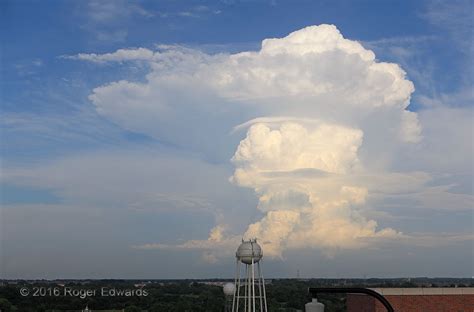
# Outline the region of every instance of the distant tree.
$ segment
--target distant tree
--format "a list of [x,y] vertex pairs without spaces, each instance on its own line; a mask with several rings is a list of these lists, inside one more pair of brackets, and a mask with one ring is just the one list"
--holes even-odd
[[16,312],[17,310],[18,309],[7,300],[8,299],[0,298],[0,311],[5,312]]
[[125,312],[140,312],[142,311],[139,307],[132,305],[130,306],[129,306],[125,308]]
[[165,304],[161,303],[157,303],[152,306],[151,307],[148,311],[151,312],[168,312],[169,310],[168,306]]

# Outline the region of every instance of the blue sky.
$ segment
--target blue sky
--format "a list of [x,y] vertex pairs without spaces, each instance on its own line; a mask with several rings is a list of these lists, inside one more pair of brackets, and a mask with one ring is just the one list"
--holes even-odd
[[[88,1],[4,1],[0,4],[1,68],[1,160],[2,164],[1,275],[7,278],[76,278],[87,277],[138,278],[227,277],[232,275],[232,244],[245,233],[268,239],[267,276],[294,276],[297,269],[309,276],[473,276],[472,75],[472,1]],[[271,128],[284,137],[287,123],[303,128],[300,139],[311,147],[311,138],[320,137],[325,125],[354,140],[335,146],[331,140],[318,142],[336,155],[349,153],[344,144],[357,150],[350,168],[346,156],[337,156],[333,168],[313,163],[284,163],[258,153],[272,137],[259,142],[251,136]],[[345,213],[332,216],[364,237],[364,243],[344,241],[309,243],[310,238],[317,241],[322,234],[299,232],[307,204],[315,211],[326,206]],[[330,50],[319,59],[306,59],[296,52],[287,52],[277,63],[256,54],[234,68],[231,61],[239,52],[260,50],[262,39],[280,38],[281,50],[297,42],[281,39],[298,30],[304,44]],[[408,108],[400,100],[390,109],[373,113],[379,106],[382,76],[361,87],[368,64],[395,63],[406,72],[399,85],[385,92],[410,99]],[[325,71],[316,83],[353,91],[376,108],[346,106],[351,97],[328,100],[333,109],[320,104],[326,97],[307,97],[295,81],[311,69]],[[320,174],[310,179],[307,193],[295,188],[304,172],[311,176],[317,171],[340,175],[345,185],[331,185],[332,189],[364,194],[364,199],[320,199],[320,206],[309,200],[318,194]],[[275,80],[275,89],[259,80],[237,83],[225,89],[212,79],[224,74],[235,80],[253,73],[253,66],[282,76],[284,82]],[[338,45],[335,52],[321,43],[304,41],[324,36],[341,40],[332,28],[301,29],[318,24],[333,24],[349,45],[358,41],[363,49]],[[260,178],[265,174],[292,171],[290,175],[266,185]],[[295,224],[274,225],[271,210],[289,219],[296,214]],[[273,229],[289,228],[285,237],[273,238]],[[292,154],[293,160],[315,151],[301,147],[301,154]],[[316,228],[332,227],[320,220],[311,224]],[[56,260],[64,254],[74,269]],[[290,96],[278,94],[279,90],[300,90]],[[401,144],[394,134],[397,130],[406,137]],[[367,50],[373,51],[375,59],[364,59]],[[275,183],[294,193],[273,189]],[[353,50],[365,61],[352,60]],[[286,72],[302,73],[290,79]],[[347,207],[333,206],[347,200]],[[237,174],[245,171],[248,182]],[[358,216],[344,220],[346,213]],[[376,186],[386,182],[387,189]],[[250,153],[242,150],[247,143]],[[319,151],[312,158],[323,157]]]
[[[7,112],[24,112],[45,116],[49,114],[73,117],[89,111],[87,96],[92,88],[121,75],[139,79],[145,68],[118,68],[107,66],[98,71],[96,67],[61,59],[60,56],[81,53],[106,53],[120,48],[151,47],[157,44],[179,44],[199,47],[212,53],[226,51],[257,50],[263,38],[280,37],[305,26],[326,23],[335,24],[346,37],[364,42],[376,51],[379,60],[399,62],[417,84],[410,110],[418,110],[417,95],[438,96],[443,93],[455,93],[468,85],[471,73],[465,68],[470,61],[468,46],[470,31],[469,10],[465,10],[464,20],[443,20],[435,14],[429,15],[430,9],[451,12],[440,4],[427,1],[400,2],[396,1],[360,1],[350,4],[346,1],[300,1],[296,4],[289,2],[248,1],[238,2],[180,2],[168,1],[127,3],[119,1],[110,6],[106,3],[92,4],[86,2],[68,3],[53,0],[46,4],[33,1],[2,2],[2,21],[1,34],[4,39],[2,72],[4,77],[2,109]],[[97,129],[75,129],[81,139],[70,142],[41,142],[54,145],[54,149],[41,147],[25,150],[21,147],[11,146],[3,152],[3,161],[11,161],[31,155],[34,159],[45,154],[65,153],[72,148],[88,149],[91,145],[130,142],[147,139],[143,135],[124,132],[104,120],[93,120],[94,127],[100,125],[102,132],[112,135],[101,142],[89,137]],[[405,56],[397,50],[409,49],[413,55]],[[458,13],[455,3],[451,14]],[[458,4],[469,7],[470,2]],[[103,13],[106,18],[97,20]],[[92,112],[90,118],[98,117]]]

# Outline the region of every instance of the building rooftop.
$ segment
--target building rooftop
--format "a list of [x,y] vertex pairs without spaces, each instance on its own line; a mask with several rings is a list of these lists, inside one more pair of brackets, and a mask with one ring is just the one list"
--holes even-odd
[[474,295],[474,287],[460,287],[456,288],[452,287],[450,288],[444,287],[446,288],[429,287],[431,288],[370,288],[373,290],[385,296],[390,295]]

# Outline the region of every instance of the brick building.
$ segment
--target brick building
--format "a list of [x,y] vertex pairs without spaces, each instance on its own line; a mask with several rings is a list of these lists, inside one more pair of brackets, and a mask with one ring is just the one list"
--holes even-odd
[[[374,290],[383,295],[391,304],[396,312],[474,312],[474,288],[375,288]],[[347,294],[347,312],[385,312],[386,310],[381,303],[374,298],[366,295],[358,294]]]

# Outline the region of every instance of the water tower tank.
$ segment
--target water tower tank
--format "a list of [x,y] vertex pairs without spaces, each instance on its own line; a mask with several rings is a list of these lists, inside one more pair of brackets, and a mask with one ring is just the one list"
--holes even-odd
[[233,296],[235,291],[235,285],[232,283],[226,283],[223,287],[223,291],[226,296]]
[[247,264],[258,263],[263,256],[263,253],[261,248],[259,244],[257,243],[255,238],[255,240],[243,241],[239,247],[238,248],[236,254],[237,259],[241,261],[242,263]]

